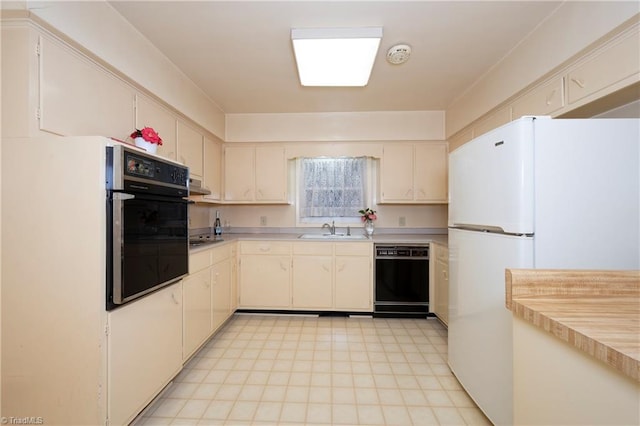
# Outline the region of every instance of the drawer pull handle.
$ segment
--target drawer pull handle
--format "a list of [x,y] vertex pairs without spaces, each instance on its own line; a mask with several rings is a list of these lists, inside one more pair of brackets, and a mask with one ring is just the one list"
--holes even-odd
[[571,78],[572,81],[581,88],[584,88],[585,86],[584,82],[582,80],[575,78]]

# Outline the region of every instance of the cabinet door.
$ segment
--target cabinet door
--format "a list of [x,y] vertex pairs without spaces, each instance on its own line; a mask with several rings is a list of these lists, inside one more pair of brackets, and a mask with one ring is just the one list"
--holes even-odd
[[212,327],[215,332],[227,319],[231,313],[231,292],[231,263],[229,258],[216,264],[211,268],[212,290],[211,296],[212,302]]
[[415,145],[415,158],[414,162],[415,170],[415,177],[414,188],[415,200],[419,202],[435,202],[442,203],[447,202],[448,194],[447,186],[448,176],[448,152],[446,143],[424,143]]
[[256,188],[255,197],[256,201],[264,202],[283,201],[287,201],[287,173],[284,147],[255,147],[255,181]]
[[291,256],[252,255],[241,256],[239,269],[240,279],[240,307],[288,308],[290,304],[290,268]]
[[[638,81],[640,70],[640,52],[637,31],[616,42],[594,55],[581,65],[570,71],[567,75],[567,89],[569,105],[602,91],[599,97],[612,92],[634,82]],[[629,81],[621,85],[615,85],[625,79]]]
[[511,113],[513,121],[526,115],[550,115],[564,106],[564,79],[561,77],[556,77],[551,80],[534,89],[515,101],[511,107],[512,111]]
[[69,48],[42,36],[41,41],[41,106],[40,130],[66,136],[93,135],[112,136],[124,140],[134,129],[134,92],[127,84],[110,74],[93,62]]
[[448,307],[449,293],[448,270],[448,264],[438,260],[435,262],[436,268],[435,278],[436,280],[436,293],[437,295],[435,303],[435,314],[441,319],[445,325],[448,323]]
[[255,163],[254,154],[255,152],[253,147],[244,147],[226,146],[224,150],[224,199],[227,201],[253,201],[255,192]]
[[414,197],[413,188],[413,145],[409,144],[386,144],[383,149],[383,155],[381,163],[381,202],[407,202],[412,201]]
[[335,256],[335,308],[353,311],[372,311],[373,307],[372,302],[372,294],[373,288],[371,256]]
[[190,275],[183,280],[183,360],[189,358],[198,347],[209,337],[212,328],[211,283],[210,268],[206,268],[194,274]]
[[144,127],[151,127],[156,130],[162,139],[163,144],[158,147],[157,154],[176,161],[177,157],[176,126],[177,120],[171,113],[155,102],[141,95],[136,95],[136,128],[141,129]]
[[203,198],[211,200],[221,200],[221,189],[222,149],[222,143],[205,137],[204,142],[204,177],[204,187],[210,190],[211,194],[203,196]]
[[231,270],[230,287],[230,310],[231,310],[230,314],[233,314],[236,310],[238,306],[238,271],[237,244],[233,244],[230,251]]
[[293,256],[292,285],[292,303],[294,308],[303,309],[323,309],[330,310],[333,306],[332,286],[333,266],[333,258],[330,256]]
[[190,168],[190,176],[202,180],[203,176],[203,136],[198,132],[179,120],[177,126],[177,146],[178,156],[177,160]]
[[108,416],[111,424],[129,424],[133,419],[162,389],[182,368],[182,283],[178,283],[110,312],[108,316],[109,325],[108,346]]

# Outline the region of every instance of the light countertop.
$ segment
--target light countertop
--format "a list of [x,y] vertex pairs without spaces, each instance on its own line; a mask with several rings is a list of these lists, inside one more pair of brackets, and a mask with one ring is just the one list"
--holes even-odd
[[517,316],[544,330],[628,376],[634,380],[640,381],[640,271],[593,271],[514,269],[507,269],[506,274],[506,306]]
[[327,239],[321,237],[317,239],[299,239],[300,233],[229,233],[222,235],[223,242],[201,245],[189,248],[193,252],[219,246],[228,243],[245,240],[262,241],[316,242],[320,241],[333,242],[367,242],[391,244],[417,244],[436,243],[442,245],[447,245],[448,238],[446,234],[387,234],[383,233],[377,234],[374,233],[373,237],[368,239],[344,239],[336,238]]

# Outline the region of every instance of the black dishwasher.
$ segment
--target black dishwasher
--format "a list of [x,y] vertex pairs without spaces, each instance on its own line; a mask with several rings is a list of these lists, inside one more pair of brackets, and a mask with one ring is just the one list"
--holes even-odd
[[424,316],[428,315],[429,301],[429,245],[399,245],[375,244],[375,292],[374,313],[383,314],[410,314]]

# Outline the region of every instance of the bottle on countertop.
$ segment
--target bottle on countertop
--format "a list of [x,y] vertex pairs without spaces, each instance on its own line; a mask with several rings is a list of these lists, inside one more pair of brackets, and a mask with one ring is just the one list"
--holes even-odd
[[222,233],[222,228],[219,211],[216,211],[216,216],[214,226],[214,235],[216,236],[220,236]]

